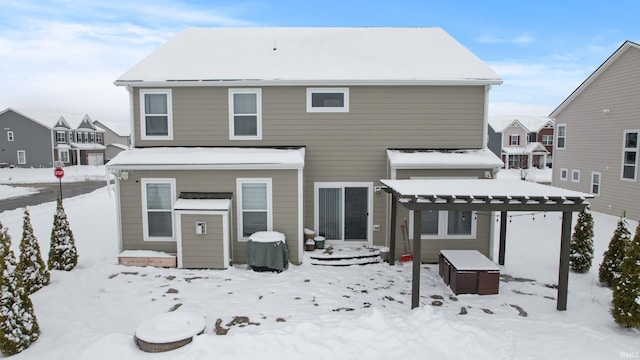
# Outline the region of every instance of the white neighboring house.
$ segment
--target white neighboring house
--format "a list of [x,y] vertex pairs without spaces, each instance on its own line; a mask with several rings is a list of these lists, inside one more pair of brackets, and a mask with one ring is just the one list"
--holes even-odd
[[547,117],[538,116],[506,115],[489,117],[489,142],[488,147],[503,160],[506,169],[513,168],[529,169],[533,167],[542,169],[551,164],[552,158],[554,127],[554,121]]

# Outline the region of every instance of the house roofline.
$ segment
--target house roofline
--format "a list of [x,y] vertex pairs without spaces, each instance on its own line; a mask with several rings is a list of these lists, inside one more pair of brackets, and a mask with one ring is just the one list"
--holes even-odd
[[48,126],[41,122],[32,118],[32,117],[26,115],[10,107],[9,107],[5,109],[1,111],[0,110],[0,115],[1,115],[9,111],[11,111],[30,120],[39,125],[49,130],[52,130],[52,127]]
[[298,170],[304,168],[304,164],[160,164],[134,164],[112,165],[106,164],[107,169],[122,170]]

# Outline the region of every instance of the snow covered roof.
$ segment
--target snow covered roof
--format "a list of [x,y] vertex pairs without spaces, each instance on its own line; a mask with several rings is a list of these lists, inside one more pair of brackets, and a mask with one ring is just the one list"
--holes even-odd
[[71,148],[68,144],[64,144],[60,143],[55,146],[56,149],[69,149]]
[[212,147],[196,147],[192,148],[182,147],[159,147],[157,148],[136,148],[123,151],[107,163],[107,167],[115,169],[234,169],[299,169],[304,167],[305,153],[305,148],[289,148],[285,149],[271,148],[240,148]]
[[115,143],[111,143],[106,145],[108,148],[109,146],[117,148],[124,150],[128,149],[128,146],[123,144]]
[[70,130],[71,128],[70,126],[64,117],[65,116],[60,116],[60,117],[54,126],[53,129],[60,129],[58,128],[66,129]]
[[75,149],[84,150],[103,150],[107,148],[104,145],[96,143],[82,143],[70,142],[71,147]]
[[399,150],[387,149],[387,155],[391,168],[402,169],[475,169],[501,168],[504,164],[500,159],[488,149],[445,150],[423,150],[413,149]]
[[51,129],[52,128],[42,123],[41,122],[30,117],[25,115],[22,113],[10,107],[9,107],[4,110],[0,111],[0,115],[4,114],[5,113],[12,112],[30,120],[35,123],[47,129]]
[[507,128],[513,125],[514,126],[519,125],[524,127],[527,132],[537,132],[548,124],[553,125],[553,120],[548,117],[542,116],[507,115],[502,115],[500,116],[491,116],[488,120],[489,124],[495,132],[501,133]]
[[539,142],[532,142],[523,147],[521,146],[506,146],[502,148],[502,153],[510,155],[523,155],[541,152],[545,153],[549,153],[543,145]]
[[116,85],[150,86],[167,86],[167,82],[177,85],[184,82],[188,85],[228,86],[241,83],[278,84],[289,83],[320,84],[365,84],[394,82],[398,83],[433,84],[501,84],[502,80],[494,71],[442,29],[435,27],[382,27],[336,28],[325,27],[321,28],[186,28],[114,81]]

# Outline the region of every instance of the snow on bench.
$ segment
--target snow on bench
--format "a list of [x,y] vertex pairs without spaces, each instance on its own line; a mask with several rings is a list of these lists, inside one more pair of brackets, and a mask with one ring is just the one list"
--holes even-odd
[[118,255],[118,262],[120,265],[131,266],[140,266],[142,267],[147,266],[164,267],[177,268],[177,259],[175,255],[157,251],[143,250],[127,250]]

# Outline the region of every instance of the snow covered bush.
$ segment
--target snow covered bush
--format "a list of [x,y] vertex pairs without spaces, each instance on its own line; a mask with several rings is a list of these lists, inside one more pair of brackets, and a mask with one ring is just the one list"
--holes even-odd
[[640,327],[640,224],[636,230],[635,236],[627,248],[622,264],[620,277],[615,283],[613,287],[613,308],[611,312],[616,323],[625,327]]
[[616,229],[607,249],[604,254],[602,262],[599,268],[599,280],[602,285],[609,287],[614,286],[614,282],[620,277],[622,262],[624,258],[627,247],[631,240],[630,238],[631,234],[627,228],[627,223],[624,214],[618,222]]
[[0,351],[5,355],[11,355],[16,354],[29,347],[31,343],[35,342],[39,336],[39,328],[31,300],[22,285],[22,280],[19,273],[16,272],[16,260],[14,255],[10,248],[11,241],[6,229],[0,223],[0,286],[1,290],[0,301]]
[[593,217],[588,209],[584,209],[579,214],[570,243],[570,266],[572,270],[578,273],[585,273],[589,271],[591,267],[593,258],[593,239],[594,235],[593,226]]
[[71,271],[77,264],[78,256],[73,235],[68,222],[67,217],[62,204],[62,200],[58,198],[56,211],[54,217],[54,222],[51,237],[51,242],[48,263],[49,270],[60,270]]
[[50,275],[42,258],[38,241],[33,232],[29,211],[25,208],[24,215],[23,230],[22,239],[20,245],[20,255],[17,270],[22,279],[25,290],[30,295],[48,284],[50,280]]

